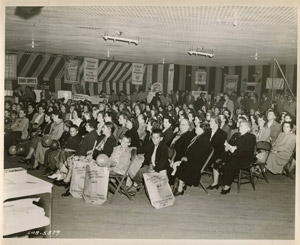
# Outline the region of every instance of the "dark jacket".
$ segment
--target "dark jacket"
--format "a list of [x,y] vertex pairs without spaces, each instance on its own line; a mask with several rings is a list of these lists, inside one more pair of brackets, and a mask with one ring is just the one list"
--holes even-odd
[[186,132],[180,136],[180,137],[176,142],[173,147],[176,151],[176,154],[175,161],[180,161],[181,159],[185,154],[187,148],[190,143],[190,142],[194,135],[193,134],[191,131],[188,131]]
[[214,153],[210,161],[210,163],[209,165],[214,162],[218,159],[222,159],[222,158],[224,151],[225,147],[224,145],[226,138],[227,140],[227,135],[224,131],[219,128],[217,130],[211,139],[211,145],[212,145],[214,149]]
[[[113,151],[113,149],[116,145],[116,140],[114,136],[112,134],[105,142],[102,150],[100,151],[96,149],[94,150],[93,155],[93,159],[97,160],[96,159],[98,155],[103,154],[108,155],[106,156],[110,157]],[[104,138],[100,136],[98,141],[97,144]]]
[[86,134],[84,139],[78,148],[75,154],[75,155],[82,156],[86,156],[87,152],[93,149],[94,146],[99,136],[96,130],[92,130],[92,131],[87,134]]
[[[253,159],[254,151],[256,143],[256,138],[253,134],[249,133],[247,133],[241,136],[237,137],[237,136],[241,134],[238,133],[234,135],[233,135],[229,141],[228,143],[232,145],[237,147],[237,149],[232,153],[227,161],[228,162],[239,164],[241,168],[249,166],[249,165]],[[231,139],[234,138],[233,140]]]
[[140,141],[139,136],[136,129],[133,128],[127,131],[126,132],[125,134],[126,136],[131,138],[131,142],[130,146],[133,147],[139,147],[140,145]]
[[[168,158],[168,147],[162,142],[161,142],[158,147],[156,152],[155,159],[155,165],[154,169],[156,172],[160,172],[160,171],[165,169],[167,170],[170,168]],[[145,154],[145,157],[142,167],[146,165],[150,165],[151,162],[151,158],[154,150],[154,146],[153,142],[150,143],[145,146],[137,148],[137,154]]]
[[201,175],[200,173],[202,168],[206,161],[211,151],[211,144],[207,136],[203,133],[203,134],[199,136],[193,144],[189,145],[186,151],[185,156],[187,157],[187,161],[182,161],[181,165],[178,168],[176,174],[177,177],[188,185],[198,185]]
[[171,126],[170,126],[167,130],[163,132],[163,142],[168,146],[170,146],[171,142],[173,138],[173,130]]

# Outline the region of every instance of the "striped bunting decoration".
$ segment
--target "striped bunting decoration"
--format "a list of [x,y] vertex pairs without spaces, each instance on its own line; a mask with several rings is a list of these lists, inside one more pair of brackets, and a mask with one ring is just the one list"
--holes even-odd
[[[135,86],[131,84],[132,68],[132,63],[115,61],[99,60],[98,71],[98,83],[85,83],[83,80],[83,58],[79,67],[79,78],[86,94],[99,95],[102,90],[109,94],[113,90],[117,93],[123,91],[127,94],[131,94],[133,90],[141,88],[146,92],[150,84],[157,82],[162,84],[163,93],[180,90],[197,90],[198,88],[195,84],[195,73],[198,67],[207,70],[207,82],[203,89],[215,95],[223,91],[224,87],[224,78],[225,74],[239,76],[238,81],[237,92],[243,91],[247,91],[247,82],[260,81],[255,84],[255,91],[260,97],[262,93],[272,93],[266,87],[266,79],[272,76],[273,70],[273,66],[268,65],[246,66],[204,67],[179,65],[173,64],[151,64],[144,67],[143,85],[139,86]],[[54,56],[47,54],[30,53],[18,52],[17,77],[37,77],[39,82],[46,81],[50,81],[50,87],[53,91],[64,90],[72,90],[72,86],[64,83],[64,57]],[[290,65],[280,64],[286,78],[295,95],[297,88],[297,64]],[[275,65],[274,73],[275,77],[281,78],[283,76]],[[17,80],[13,80],[11,84],[14,89],[17,85]],[[285,84],[284,93],[289,92]]]

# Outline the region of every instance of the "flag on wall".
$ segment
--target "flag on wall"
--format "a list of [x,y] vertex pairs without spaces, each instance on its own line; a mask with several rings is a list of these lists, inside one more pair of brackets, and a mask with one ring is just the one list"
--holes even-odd
[[134,63],[132,65],[132,84],[137,85],[142,85],[143,83],[144,64]]
[[98,78],[98,59],[90,58],[84,58],[84,81],[87,82],[97,82]]

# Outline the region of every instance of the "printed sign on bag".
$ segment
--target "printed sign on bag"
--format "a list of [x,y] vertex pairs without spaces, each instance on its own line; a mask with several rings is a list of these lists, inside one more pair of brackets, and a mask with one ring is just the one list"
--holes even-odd
[[168,178],[165,170],[158,172],[145,173],[143,174],[146,186],[152,206],[157,209],[168,207],[174,205],[175,199],[170,186],[168,182]]
[[84,187],[83,194],[83,198],[87,203],[98,204],[103,204],[107,199],[108,186],[109,178],[109,171],[108,167],[100,167],[93,161],[87,165],[86,169]]

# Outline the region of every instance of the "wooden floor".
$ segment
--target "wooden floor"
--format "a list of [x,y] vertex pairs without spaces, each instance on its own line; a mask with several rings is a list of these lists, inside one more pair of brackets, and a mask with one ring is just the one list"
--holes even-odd
[[[130,201],[124,196],[118,195],[112,204],[107,202],[101,206],[85,203],[83,199],[77,199],[70,197],[60,197],[65,190],[64,187],[53,186],[53,207],[52,230],[61,230],[60,234],[55,238],[91,238],[154,239],[227,239],[294,240],[295,214],[295,181],[285,176],[276,176],[268,173],[269,185],[263,180],[258,180],[255,192],[250,184],[241,186],[241,192],[237,194],[236,183],[232,187],[231,193],[224,196],[219,194],[218,190],[210,191],[210,195],[206,195],[201,188],[193,188],[189,195],[177,196],[174,206],[158,210],[153,208],[144,193],[138,193],[134,201]],[[20,166],[27,168],[28,166],[17,163],[18,157],[5,157],[5,168]],[[27,171],[31,174],[48,181],[45,177],[42,177],[42,171]],[[203,181],[206,187],[212,180],[204,175]]]

